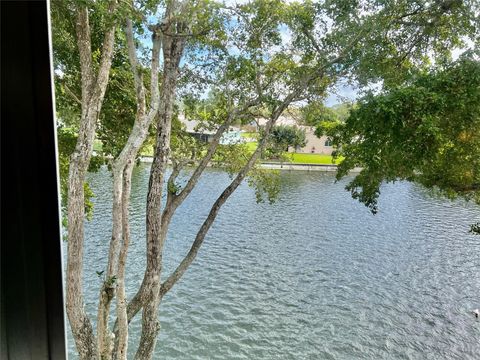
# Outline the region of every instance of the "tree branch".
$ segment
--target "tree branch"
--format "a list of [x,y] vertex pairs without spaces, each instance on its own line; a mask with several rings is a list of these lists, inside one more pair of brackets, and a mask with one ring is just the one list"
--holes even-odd
[[82,103],[82,102],[72,90],[65,84],[63,84],[63,86],[65,90],[72,98],[76,102],[81,105]]
[[[108,83],[109,74],[113,57],[116,27],[117,26],[113,25],[109,27],[104,36],[102,50],[102,54],[99,67],[98,74],[95,84],[95,88],[91,90],[93,90],[94,94],[93,98],[100,99],[102,102],[105,92],[107,83]],[[111,16],[114,14],[118,6],[117,0],[112,0],[109,6],[108,15]]]
[[[229,118],[222,126],[218,128],[210,145],[206,155],[204,156],[180,194],[174,196],[170,195],[167,195],[167,202],[165,208],[162,213],[161,226],[162,229],[166,229],[168,226],[175,211],[188,196],[194,188],[204,170],[207,166],[214,154],[220,139],[224,132],[237,116],[247,109],[259,103],[259,98],[250,101],[241,108],[231,112]],[[140,288],[128,304],[127,309],[128,322],[130,322],[142,308],[141,294],[143,291],[144,284],[143,281]],[[172,173],[170,177],[169,181],[176,176],[177,175]]]
[[131,19],[126,19],[125,33],[127,42],[128,54],[132,72],[134,79],[137,101],[137,117],[141,117],[145,115],[146,110],[145,87],[144,86],[143,77],[138,60],[136,53],[136,47],[134,43],[133,28]]
[[91,41],[90,26],[89,21],[88,10],[86,6],[83,6],[77,9],[76,28],[77,42],[78,50],[79,50],[82,90],[82,100],[85,106],[88,104],[88,100],[91,95],[90,91],[94,80],[94,76],[92,64]]
[[[240,185],[254,165],[266,146],[268,136],[264,136],[259,145],[250,158],[247,163],[240,171],[230,184],[217,199],[211,208],[209,214],[199,230],[193,243],[188,253],[174,271],[162,284],[160,288],[160,297],[163,297],[177,282],[181,278],[195,258],[210,228],[217,216],[222,206],[236,189]],[[302,80],[302,85],[291,92],[277,108],[273,111],[270,119],[266,125],[265,130],[265,135],[268,135],[279,117],[291,102],[295,98],[303,91],[307,83]]]

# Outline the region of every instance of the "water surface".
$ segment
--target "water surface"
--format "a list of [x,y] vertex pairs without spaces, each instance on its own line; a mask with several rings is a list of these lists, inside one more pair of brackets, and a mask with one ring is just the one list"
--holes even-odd
[[[160,313],[161,329],[155,358],[168,359],[478,359],[480,352],[480,323],[469,311],[480,306],[480,237],[468,234],[469,224],[480,220],[480,209],[471,204],[431,198],[421,187],[407,183],[398,183],[383,187],[378,214],[374,216],[362,205],[353,200],[343,189],[345,183],[335,184],[333,175],[324,173],[284,172],[280,199],[274,204],[257,204],[252,190],[244,183],[223,207],[197,258],[180,282],[162,301]],[[111,177],[107,170],[103,170],[89,176],[95,196],[95,216],[86,226],[85,276],[86,308],[91,315],[95,314],[100,280],[94,271],[104,269],[110,233]],[[188,250],[199,227],[208,213],[210,206],[229,180],[225,173],[210,169],[173,220],[165,250],[166,273],[170,273]],[[140,285],[144,268],[144,216],[149,167],[141,164],[135,171],[132,183],[132,243],[128,258],[127,287],[131,292]],[[130,325],[131,350],[138,339],[140,325],[138,321]],[[69,353],[74,358],[74,345],[70,338]]]

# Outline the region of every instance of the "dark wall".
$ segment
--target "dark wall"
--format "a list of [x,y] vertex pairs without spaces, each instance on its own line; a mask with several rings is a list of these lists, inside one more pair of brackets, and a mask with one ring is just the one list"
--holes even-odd
[[54,129],[48,33],[47,8],[46,1],[1,1],[1,175],[1,359],[65,359],[65,339],[61,260],[61,242],[59,228],[59,216]]

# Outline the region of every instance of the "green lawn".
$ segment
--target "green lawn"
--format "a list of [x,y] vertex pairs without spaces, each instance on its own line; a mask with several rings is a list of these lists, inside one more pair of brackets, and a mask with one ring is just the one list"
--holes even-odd
[[[285,157],[293,163],[302,164],[321,164],[332,165],[332,156],[328,155],[319,154],[303,153],[285,153]],[[153,156],[153,146],[146,146],[141,153],[142,156]],[[257,147],[257,142],[246,142],[249,151],[253,153]],[[338,164],[343,159],[339,159],[336,163]],[[96,145],[100,145],[101,147],[101,143]]]
[[[330,155],[317,154],[305,153],[285,153],[285,157],[293,163],[302,164],[321,164],[332,165],[332,156]],[[247,142],[248,149],[252,152],[257,148],[257,142]],[[336,161],[336,165],[337,164],[342,161],[342,157]]]
[[257,139],[258,137],[258,133],[256,132],[244,132],[240,133],[240,135],[242,138],[248,138]]
[[[333,164],[332,161],[332,156],[330,155],[317,154],[303,153],[291,153],[285,155],[292,160],[292,163],[316,164],[325,164],[329,165]],[[335,162],[338,164],[343,159],[339,159]]]
[[253,153],[256,150],[257,146],[257,142],[247,142],[246,144],[248,148],[249,151]]

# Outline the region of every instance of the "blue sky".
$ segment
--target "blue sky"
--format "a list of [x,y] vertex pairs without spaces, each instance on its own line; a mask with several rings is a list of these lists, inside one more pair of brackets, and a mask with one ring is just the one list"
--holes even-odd
[[[336,87],[330,91],[325,100],[325,106],[331,106],[348,101],[354,101],[360,94],[360,89],[351,84],[349,84],[345,81],[340,80]],[[279,30],[282,37],[282,42],[285,44],[291,41],[291,35],[287,26],[282,26]],[[145,31],[145,34],[139,39],[145,49],[151,49],[151,45],[152,45],[149,31]],[[470,41],[466,43],[466,48],[460,49],[455,49],[451,55],[454,59],[458,58],[467,48],[471,48],[475,45]],[[229,6],[233,6],[246,3],[250,0],[224,0],[223,3]],[[158,20],[154,17],[150,17],[148,22],[153,23]],[[380,84],[372,86],[372,89],[380,89]]]
[[352,85],[345,84],[343,84],[338,87],[338,89],[335,93],[331,92],[327,97],[325,101],[325,105],[330,107],[336,104],[342,103],[346,101],[353,100],[357,97],[358,91],[359,90],[355,89]]

